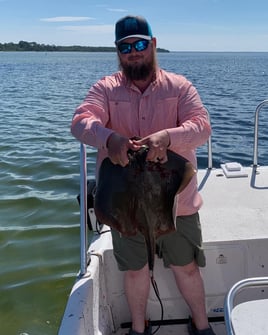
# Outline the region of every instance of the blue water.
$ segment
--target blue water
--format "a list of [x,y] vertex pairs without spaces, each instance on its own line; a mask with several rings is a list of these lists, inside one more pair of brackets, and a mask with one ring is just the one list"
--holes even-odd
[[[110,53],[0,53],[0,118],[0,181],[1,185],[0,198],[0,335],[52,335],[56,334],[70,290],[79,267],[79,209],[75,197],[79,191],[79,145],[70,134],[69,128],[74,109],[82,100],[91,84],[104,75],[117,71],[117,63],[116,54]],[[186,75],[198,89],[204,103],[209,110],[213,130],[212,143],[214,168],[224,161],[238,161],[245,165],[253,164],[253,124],[255,108],[263,100],[268,98],[268,53],[171,53],[158,55],[159,63],[165,69]],[[268,132],[266,131],[268,122],[268,107],[261,112],[259,138],[259,164],[268,165]],[[206,145],[198,149],[198,161],[200,169],[207,166]],[[88,174],[93,175],[95,151],[90,149],[88,155]]]

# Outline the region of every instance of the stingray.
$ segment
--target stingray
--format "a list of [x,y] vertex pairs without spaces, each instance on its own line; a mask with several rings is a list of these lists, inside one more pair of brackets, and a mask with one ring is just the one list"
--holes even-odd
[[156,239],[161,235],[173,232],[176,230],[173,215],[173,208],[175,196],[181,192],[188,184],[196,172],[192,164],[181,156],[169,150],[167,152],[167,162],[163,163],[146,161],[148,148],[144,147],[137,151],[128,151],[129,164],[124,167],[112,163],[109,158],[104,159],[100,167],[97,187],[94,200],[94,208],[97,219],[102,223],[111,227],[125,236],[134,236],[138,231],[143,234],[147,246],[148,262],[151,272],[154,266],[155,244]]

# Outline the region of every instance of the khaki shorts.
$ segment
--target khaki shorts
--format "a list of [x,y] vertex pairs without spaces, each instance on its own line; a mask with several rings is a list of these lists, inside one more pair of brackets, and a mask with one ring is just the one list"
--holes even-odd
[[[168,267],[171,265],[183,266],[188,264],[195,260],[199,267],[205,267],[205,257],[202,245],[202,238],[201,227],[199,219],[199,214],[197,213],[187,216],[180,216],[176,218],[176,232],[164,235],[158,238],[156,242],[157,253],[159,257],[163,258],[164,266]],[[125,237],[113,229],[112,234],[114,253],[118,266],[119,270],[123,271],[132,270],[138,270],[144,267],[148,261],[147,254],[147,250],[143,235],[139,233],[131,237]]]

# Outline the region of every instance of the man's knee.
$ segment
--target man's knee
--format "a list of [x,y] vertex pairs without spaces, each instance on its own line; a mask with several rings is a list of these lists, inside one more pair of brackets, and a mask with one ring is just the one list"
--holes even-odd
[[125,273],[126,277],[131,279],[135,279],[139,278],[143,276],[149,276],[149,268],[147,263],[145,266],[137,270],[129,270],[125,271]]
[[198,266],[196,262],[194,261],[192,261],[192,262],[186,265],[182,266],[178,266],[172,265],[170,266],[173,272],[178,275],[180,276],[184,276],[191,277],[196,275],[200,275],[200,271]]

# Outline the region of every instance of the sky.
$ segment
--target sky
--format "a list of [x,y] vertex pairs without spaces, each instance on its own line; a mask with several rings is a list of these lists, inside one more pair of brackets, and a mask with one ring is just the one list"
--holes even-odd
[[97,46],[114,46],[114,25],[117,20],[126,15],[142,15],[147,19],[157,40],[158,47],[167,49],[171,51],[264,51],[268,52],[268,0],[161,0],[135,0],[129,1],[121,0],[0,0],[0,43],[12,42],[17,43],[21,40],[43,44]]

